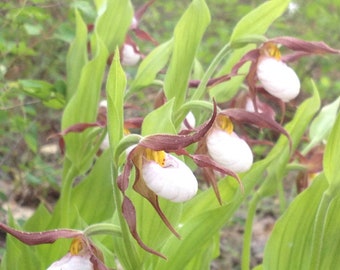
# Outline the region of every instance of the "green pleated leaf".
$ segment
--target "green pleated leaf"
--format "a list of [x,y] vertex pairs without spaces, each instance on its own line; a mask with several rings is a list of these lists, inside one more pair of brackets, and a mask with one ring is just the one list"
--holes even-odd
[[210,21],[210,15],[209,10],[204,0],[194,0],[183,15],[176,26],[174,33],[174,46],[169,68],[166,75],[164,88],[166,96],[169,100],[175,97],[175,109],[183,103],[185,99],[190,75],[199,44],[200,44],[202,37]]
[[[209,89],[209,95],[213,98],[219,103],[227,101],[234,97],[239,90],[243,82],[244,82],[245,74],[247,74],[249,68],[249,64],[246,64],[240,68],[239,73],[242,75],[232,77],[229,81],[224,82],[210,88]],[[249,45],[235,50],[229,55],[229,56],[226,62],[221,69],[216,75],[216,77],[224,75],[229,74],[233,67],[241,58],[245,54],[250,50],[254,49],[254,45]]]
[[191,200],[184,204],[183,212],[181,217],[175,228],[177,229],[182,238],[178,240],[175,236],[171,235],[163,247],[161,252],[166,255],[168,259],[166,262],[162,260],[154,260],[152,263],[152,269],[184,269],[198,253],[205,252],[201,249],[205,247],[207,253],[211,246],[205,243],[210,242],[213,238],[232,216],[243,201],[244,197],[251,191],[263,174],[268,165],[271,161],[272,157],[253,164],[252,170],[241,176],[246,192],[242,194],[236,181],[231,178],[227,178],[219,182],[219,188],[223,202],[222,206],[219,204],[214,192],[211,188],[201,193]]
[[87,29],[86,25],[81,16],[79,12],[76,9],[75,13],[76,17],[76,33],[75,38],[72,42],[69,49],[66,60],[67,84],[67,101],[69,101],[76,91],[78,87],[78,85],[81,75],[82,69],[88,60],[87,55]]
[[124,71],[120,63],[119,51],[117,46],[115,56],[112,62],[109,73],[107,81],[106,89],[108,105],[107,112],[108,120],[107,127],[111,146],[117,146],[119,142],[123,136],[124,124],[124,112],[123,108],[124,104],[124,94],[126,86],[126,76]]
[[218,257],[220,253],[220,234],[219,232],[215,234],[215,235],[211,240],[207,241],[205,245],[203,245],[201,251],[196,254],[187,265],[187,269],[211,269],[211,264],[212,260]]
[[[332,130],[329,137],[324,154],[323,166],[326,177],[332,187],[334,186],[334,188],[339,187],[340,181],[339,165],[340,163],[340,115],[339,113],[335,122]],[[338,190],[334,191],[337,192]]]
[[176,130],[175,131],[174,125],[172,120],[173,110],[174,100],[170,100],[170,101],[166,103],[162,106],[153,111],[146,116],[143,122],[142,129],[142,135],[144,136],[156,133],[163,133],[174,134]]
[[230,40],[231,43],[234,44],[248,36],[255,35],[261,35],[265,33],[270,25],[279,17],[280,17],[287,7],[290,2],[289,0],[271,0],[273,1],[268,1],[264,3],[249,13],[241,19],[235,27],[232,33]]
[[[105,151],[97,161],[91,171],[72,191],[72,202],[78,210],[80,216],[87,224],[98,223],[106,220],[110,218],[115,210],[114,201],[112,195],[111,170],[110,164],[111,158],[110,151]],[[105,206],[99,208],[97,202],[105,202]]]
[[311,139],[310,143],[306,146],[303,152],[306,153],[317,144],[321,142],[323,140],[327,139],[328,136],[335,122],[340,103],[340,97],[333,102],[323,107],[321,111],[319,113],[315,118],[311,124],[309,132],[309,136]]
[[276,143],[274,150],[277,149],[281,152],[279,157],[268,169],[268,176],[266,179],[264,184],[260,187],[259,192],[263,196],[268,196],[276,193],[277,189],[286,173],[286,167],[288,163],[291,156],[298,145],[301,141],[301,139],[309,125],[314,116],[320,108],[320,99],[317,88],[312,81],[313,92],[313,96],[303,102],[298,108],[295,114],[293,119],[285,127],[286,131],[290,134],[292,143],[292,149],[290,149],[288,143],[287,138],[281,136],[279,140]]
[[[102,80],[106,64],[108,53],[103,43],[98,40],[98,44],[99,44],[97,52],[93,59],[86,64],[82,70],[77,90],[68,104],[65,109],[62,120],[62,131],[75,124],[82,123],[90,123],[96,121],[98,106],[100,95]],[[65,156],[77,167],[80,172],[87,169],[90,165],[92,161],[91,152],[97,150],[93,148],[93,141],[89,135],[92,129],[88,129],[81,133],[70,133],[65,136],[66,150]]]
[[318,267],[310,263],[313,259],[312,250],[312,242],[315,223],[317,219],[318,210],[321,204],[322,199],[328,186],[325,176],[322,174],[312,181],[312,185],[296,198],[276,224],[269,240],[266,246],[264,256],[263,269],[303,269],[336,269],[340,262],[340,258],[338,252],[340,245],[340,237],[338,230],[340,223],[340,217],[337,212],[340,206],[340,201],[339,197],[332,199],[330,204],[327,205],[327,213],[326,218],[322,220],[321,226],[316,229],[324,231],[322,240],[318,247],[320,254],[320,261]]
[[147,56],[141,63],[138,68],[137,74],[130,87],[128,94],[131,94],[153,83],[157,75],[164,67],[167,63],[169,59],[172,49],[173,41],[171,40],[167,42],[160,45],[156,48],[149,54]]
[[96,2],[99,15],[95,23],[95,30],[106,46],[110,52],[114,52],[117,46],[120,46],[124,42],[126,34],[132,21],[133,11],[132,5],[129,0],[121,0],[99,1],[98,0],[94,2]]

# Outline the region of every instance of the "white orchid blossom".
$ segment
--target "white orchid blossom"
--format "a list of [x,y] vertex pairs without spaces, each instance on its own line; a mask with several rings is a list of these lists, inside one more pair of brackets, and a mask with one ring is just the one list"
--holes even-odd
[[196,178],[188,166],[184,162],[173,156],[162,151],[158,151],[156,152],[151,150],[153,156],[161,154],[163,157],[155,161],[155,158],[145,158],[142,169],[143,179],[148,187],[159,196],[174,202],[183,202],[189,200],[197,193],[198,185]]
[[300,88],[300,81],[294,70],[288,66],[283,62],[273,58],[267,57],[269,58],[263,58],[259,63],[257,67],[257,75],[259,80],[266,91],[272,95],[280,99],[285,102],[287,102],[295,98],[299,94]]
[[122,59],[121,61],[122,65],[129,66],[133,66],[137,64],[140,60],[141,59],[141,55],[139,52],[139,51],[138,47],[128,43],[125,43],[123,46],[121,54],[122,55]]
[[59,260],[55,262],[46,269],[49,270],[92,270],[94,269],[93,265],[90,261],[90,255],[85,256],[87,255],[82,256],[78,255],[72,255],[71,253],[67,253],[66,255]]
[[207,141],[206,141],[208,152],[212,159],[220,165],[225,168],[234,171],[235,173],[248,171],[252,165],[253,161],[253,155],[251,150],[247,143],[242,139],[234,132],[231,130],[233,129],[231,121],[226,117],[221,116],[218,122],[224,121],[224,126],[216,125],[207,137]]
[[287,102],[295,98],[299,94],[300,90],[300,81],[294,70],[281,61],[281,56],[279,51],[275,44],[268,44],[267,47],[261,50],[262,55],[259,59],[257,66],[257,76],[262,85],[267,92],[285,102]]

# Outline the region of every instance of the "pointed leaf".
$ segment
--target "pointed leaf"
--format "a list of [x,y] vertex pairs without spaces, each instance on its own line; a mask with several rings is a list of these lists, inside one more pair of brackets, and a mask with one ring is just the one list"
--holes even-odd
[[[88,224],[96,223],[110,218],[115,210],[114,201],[112,195],[111,170],[110,165],[110,151],[105,151],[99,158],[90,172],[79,184],[73,188],[71,198],[72,202],[77,208],[82,219]],[[100,207],[95,203],[100,201],[105,201],[105,207]]]
[[107,118],[108,120],[107,125],[110,143],[111,147],[116,147],[123,136],[124,124],[124,94],[126,86],[126,76],[124,71],[120,63],[119,51],[117,46],[114,58],[111,65],[107,81],[106,89],[108,105],[107,112]]
[[114,52],[117,46],[121,45],[124,42],[126,34],[131,24],[133,12],[132,6],[129,0],[112,0],[110,1],[97,1],[97,7],[99,15],[95,23],[95,30],[106,46],[110,52]]
[[271,1],[267,1],[249,13],[241,19],[235,27],[231,36],[230,41],[232,43],[237,43],[238,39],[241,39],[246,36],[256,34],[260,35],[265,33],[270,25],[279,17],[280,17],[287,7],[290,1],[286,0],[273,0]]
[[340,165],[340,139],[339,141],[340,135],[340,113],[338,115],[332,130],[327,143],[324,155],[323,166],[326,177],[328,181],[332,188],[331,192],[337,192],[340,184],[339,163]]
[[78,85],[81,75],[82,70],[85,65],[88,61],[87,54],[87,28],[79,12],[76,9],[75,13],[76,17],[76,35],[74,41],[72,42],[67,55],[66,69],[67,75],[67,101],[69,101],[76,91],[78,87]]
[[169,100],[176,97],[175,104],[175,108],[183,104],[185,98],[190,75],[198,47],[206,28],[210,21],[210,15],[209,10],[204,0],[194,0],[183,15],[176,26],[174,33],[174,43],[173,52],[169,68],[166,75],[164,89],[167,99]]
[[327,140],[327,138],[335,122],[340,103],[340,98],[337,98],[335,101],[323,107],[319,113],[315,118],[311,124],[309,132],[309,136],[311,139],[310,143],[305,148],[303,152],[306,153],[317,144],[323,140]]
[[[108,54],[106,49],[103,44],[99,42],[100,46],[98,47],[98,51],[93,60],[87,63],[82,70],[81,76],[79,82],[77,91],[65,108],[62,120],[62,131],[73,125],[80,123],[88,123],[95,122],[96,120],[102,80]],[[92,161],[92,157],[89,157],[89,160],[84,160],[84,158],[90,151],[92,142],[88,137],[89,132],[87,131],[82,133],[76,134],[70,133],[65,137],[66,149],[66,157],[71,160],[80,171],[86,169]]]
[[[172,134],[176,131],[172,120],[173,110],[174,100],[170,100],[162,106],[151,112],[146,116],[143,122],[142,129],[142,135],[145,136],[149,134],[160,133],[167,133]],[[154,124],[157,123],[157,125]]]
[[164,67],[167,63],[169,59],[172,49],[173,43],[173,39],[167,42],[160,45],[148,54],[138,67],[137,74],[131,85],[130,90],[129,88],[128,94],[131,94],[153,83],[157,75]]
[[[276,224],[266,247],[264,256],[263,269],[293,269],[297,268],[303,270],[315,269],[310,263],[312,258],[311,249],[314,224],[319,206],[323,195],[328,186],[325,176],[322,174],[312,181],[312,185],[297,197],[289,207],[285,213]],[[329,206],[327,213],[327,218],[323,222],[324,230],[322,246],[317,247],[321,249],[320,264],[317,269],[331,269],[340,264],[340,259],[338,255],[338,251],[340,238],[337,232],[340,225],[340,218],[337,213],[340,206],[340,200],[338,196]],[[322,228],[317,229],[322,231]]]

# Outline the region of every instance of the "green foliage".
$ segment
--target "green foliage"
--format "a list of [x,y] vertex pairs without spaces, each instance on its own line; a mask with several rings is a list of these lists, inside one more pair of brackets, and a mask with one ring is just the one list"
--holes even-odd
[[290,1],[268,1],[263,4],[245,16],[238,22],[233,31],[230,38],[231,43],[237,43],[238,40],[246,37],[249,35],[260,35],[265,33],[274,20],[278,18],[286,9]]
[[185,100],[185,96],[190,74],[192,69],[193,62],[197,51],[198,46],[202,38],[204,32],[210,20],[209,8],[206,5],[205,1],[195,0],[191,4],[178,22],[174,31],[174,43],[172,57],[170,62],[168,71],[165,78],[164,87],[165,95],[169,100],[175,97],[175,108],[181,106]]
[[[216,199],[216,189],[202,187],[194,198],[183,203],[177,203],[158,197],[151,188],[137,186],[143,181],[141,165],[146,159],[143,146],[132,153],[128,147],[143,142],[143,137],[166,134],[168,149],[178,155],[187,155],[181,159],[202,178],[209,178],[209,173],[203,174],[201,169],[210,165],[200,152],[196,152],[197,145],[202,147],[206,134],[184,149],[175,148],[178,144],[201,131],[209,122],[216,100],[220,110],[237,105],[237,94],[247,87],[244,80],[249,71],[249,64],[242,66],[235,77],[211,86],[210,80],[230,73],[235,64],[247,53],[260,45],[267,38],[262,35],[276,32],[284,22],[289,1],[267,1],[256,6],[241,4],[236,1],[211,3],[203,0],[184,1],[178,4],[178,18],[171,24],[165,21],[166,33],[154,31],[156,37],[165,40],[153,48],[141,43],[140,49],[149,48],[149,52],[136,68],[122,66],[120,59],[125,56],[122,46],[128,35],[137,41],[142,27],[130,30],[133,13],[132,3],[128,0],[96,1],[92,2],[76,1],[69,7],[68,22],[61,23],[51,36],[70,43],[67,53],[63,51],[60,62],[66,67],[66,72],[54,67],[47,71],[48,76],[33,76],[42,72],[38,69],[22,78],[9,79],[7,71],[12,60],[6,60],[1,85],[6,91],[0,104],[4,107],[13,96],[8,89],[20,93],[16,99],[23,103],[31,99],[51,109],[62,109],[61,127],[65,151],[61,176],[60,197],[51,211],[42,203],[31,218],[21,225],[10,216],[9,225],[24,231],[43,231],[61,228],[80,229],[103,253],[107,267],[116,268],[117,261],[126,269],[209,269],[211,261],[219,255],[219,233],[246,201],[250,199],[245,229],[242,263],[242,269],[249,269],[252,224],[259,204],[265,197],[278,195],[282,212],[266,247],[263,264],[255,269],[330,269],[339,264],[337,256],[339,243],[337,214],[339,200],[337,194],[340,179],[337,170],[340,148],[340,132],[339,99],[320,109],[322,102],[316,83],[304,82],[302,96],[287,105],[287,114],[282,115],[282,124],[290,137],[279,136],[270,131],[257,131],[256,136],[271,141],[255,153],[255,162],[250,170],[239,174],[243,186],[230,176],[219,176],[218,187],[222,204]],[[31,39],[42,36],[46,24],[51,26],[53,17],[38,6],[29,5],[11,10],[12,4],[6,3],[6,8],[10,10],[3,20],[8,25],[12,22],[30,37],[15,44],[12,33],[0,34],[1,55],[16,59],[37,55],[41,49],[31,45]],[[50,245],[29,246],[9,235],[6,240],[6,249],[0,269],[45,269],[68,252],[71,239],[61,239]],[[292,169],[308,172],[308,167],[299,162],[298,158],[323,142],[327,141],[323,159],[323,169],[310,186],[286,207],[283,180]],[[21,106],[19,114],[8,110],[0,110],[0,123],[6,123],[5,127],[21,134],[29,151],[36,156],[39,152],[39,125],[32,121],[39,115],[33,106]],[[218,42],[212,44],[209,25],[221,21],[216,6],[234,10],[235,4],[236,21],[227,19],[228,28],[222,38],[221,30],[216,29]],[[194,112],[196,119],[196,129],[185,135],[174,137],[189,112]],[[39,185],[41,175],[28,171],[26,181],[32,185]],[[250,128],[235,123],[235,132],[243,131],[246,138],[250,139],[247,132],[253,129],[253,121]],[[105,97],[107,101],[106,114],[100,115],[99,101]],[[137,107],[143,103],[162,103],[152,110]],[[154,98],[154,91],[164,91],[164,102]],[[159,17],[157,0],[148,10]],[[103,149],[101,145],[107,132],[109,140],[109,149]],[[43,162],[37,155],[28,169]],[[315,19],[315,11],[311,6],[306,13]],[[202,57],[207,45],[216,48]],[[55,177],[47,179],[50,185],[57,186]],[[160,8],[171,9],[175,4],[170,2]],[[8,153],[10,148],[1,146],[0,153]],[[132,201],[133,207],[126,207],[126,198]],[[136,116],[143,117],[143,122],[134,122]],[[168,220],[180,237],[170,230]],[[158,202],[164,217],[155,204],[153,198]],[[278,113],[272,102],[267,103]],[[81,123],[85,128],[74,128]],[[0,130],[0,136],[6,135],[5,131]],[[126,134],[126,128],[135,134]],[[51,168],[44,168],[46,175]],[[268,30],[277,24],[277,29]],[[13,121],[5,122],[11,117]],[[309,141],[303,142],[305,136]]]

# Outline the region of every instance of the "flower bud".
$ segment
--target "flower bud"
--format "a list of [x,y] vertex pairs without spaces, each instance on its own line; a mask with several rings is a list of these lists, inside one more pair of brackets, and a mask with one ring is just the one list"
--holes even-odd
[[183,202],[189,200],[197,193],[198,185],[196,178],[190,169],[185,163],[173,156],[161,151],[152,151],[156,153],[162,152],[164,154],[163,158],[157,158],[153,156],[152,160],[145,159],[142,170],[144,180],[149,189],[159,196],[174,202]]

